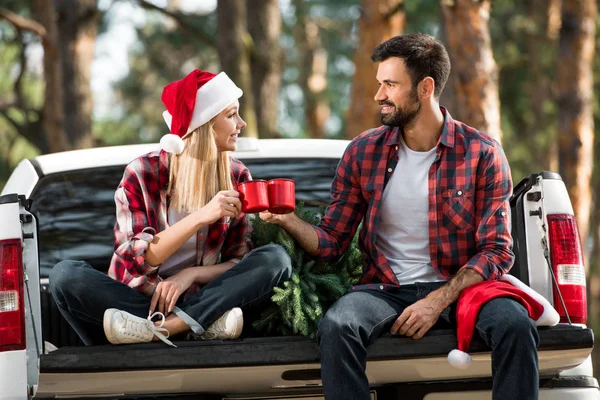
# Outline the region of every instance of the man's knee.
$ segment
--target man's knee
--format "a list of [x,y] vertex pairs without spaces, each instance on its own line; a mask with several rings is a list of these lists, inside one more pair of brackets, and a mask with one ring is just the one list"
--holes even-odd
[[331,308],[319,322],[318,329],[318,333],[319,339],[325,338],[337,338],[347,334],[352,331],[351,320],[352,322],[352,317],[343,312],[340,312],[333,308]]
[[506,320],[504,324],[504,328],[505,334],[512,335],[516,337],[523,337],[526,335],[530,335],[537,331],[536,326],[534,321],[526,315],[517,314]]
[[539,339],[537,328],[534,321],[525,313],[516,312],[499,317],[495,327],[500,335],[496,337],[500,340],[507,340],[517,342],[524,344],[530,343],[534,346],[537,346]]

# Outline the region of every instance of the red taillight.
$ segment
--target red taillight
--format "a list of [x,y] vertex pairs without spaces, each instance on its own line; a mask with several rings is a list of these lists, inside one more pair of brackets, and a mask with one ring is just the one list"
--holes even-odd
[[563,305],[556,287],[554,287],[554,306],[561,318],[561,322],[568,322],[567,313],[572,323],[587,324],[587,303],[585,270],[584,266],[577,222],[572,215],[564,214],[553,214],[547,216],[549,228],[549,240],[550,254],[553,272],[564,303]]
[[22,253],[21,241],[18,239],[0,240],[0,351],[15,350],[25,349],[26,345],[25,332],[25,319],[23,293],[23,276]]

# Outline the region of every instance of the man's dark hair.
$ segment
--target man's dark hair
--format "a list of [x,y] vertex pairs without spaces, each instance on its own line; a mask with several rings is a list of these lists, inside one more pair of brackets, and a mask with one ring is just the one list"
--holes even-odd
[[432,36],[420,33],[413,33],[396,36],[380,44],[375,48],[371,57],[372,61],[377,62],[384,61],[391,57],[398,57],[403,59],[412,81],[413,87],[426,77],[430,76],[435,81],[435,87],[434,96],[438,99],[444,87],[450,72],[451,66],[448,54],[443,44]]

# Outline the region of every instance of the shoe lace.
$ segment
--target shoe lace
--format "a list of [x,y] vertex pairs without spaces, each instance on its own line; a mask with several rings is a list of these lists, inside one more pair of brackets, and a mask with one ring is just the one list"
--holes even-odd
[[[156,336],[162,341],[167,344],[173,347],[178,347],[172,343],[168,338],[170,334],[168,330],[162,326],[165,324],[165,315],[160,312],[155,312],[147,317],[148,323],[147,327],[144,329],[150,329],[153,333]],[[160,317],[161,321],[159,325],[155,325],[152,319],[157,316]],[[135,327],[142,330],[141,324]]]

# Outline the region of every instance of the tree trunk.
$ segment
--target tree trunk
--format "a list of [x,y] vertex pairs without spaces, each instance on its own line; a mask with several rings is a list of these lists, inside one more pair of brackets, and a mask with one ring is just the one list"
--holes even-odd
[[[558,37],[561,23],[560,14],[561,0],[531,0],[528,7],[529,17],[532,23],[533,30],[529,33],[527,43],[529,66],[529,74],[530,78],[527,91],[531,100],[531,107],[534,117],[525,129],[526,138],[533,150],[532,155],[535,163],[539,168],[554,171],[558,171],[558,142],[553,128],[556,123],[545,110],[545,105],[550,102],[555,103],[556,97],[552,78],[556,62],[556,57],[558,46]],[[548,148],[538,146],[537,135],[550,135]]]
[[293,0],[296,18],[294,29],[295,42],[299,55],[298,67],[300,71],[299,81],[303,94],[307,135],[312,138],[325,138],[325,124],[330,115],[330,109],[327,99],[327,76],[327,53],[320,42],[319,33],[319,27],[309,18],[305,0]]
[[244,136],[253,137],[258,137],[256,110],[254,104],[252,85],[252,77],[250,67],[250,53],[251,39],[247,29],[247,23],[246,0],[219,0],[217,7],[217,49],[221,63],[221,69],[244,91],[244,95],[240,99],[240,113],[248,125],[244,131]]
[[593,164],[594,128],[593,113],[593,66],[595,39],[595,21],[597,9],[596,1],[580,0],[563,0],[562,17],[562,25],[560,31],[558,64],[557,69],[558,103],[559,167],[559,171],[567,186],[580,232],[585,259],[588,260],[587,247],[591,206],[591,194],[590,189]]
[[68,149],[68,145],[64,131],[63,85],[61,65],[57,23],[57,14],[53,3],[46,0],[33,0],[32,5],[35,17],[42,25],[46,31],[42,41],[44,52],[43,60],[45,87],[44,96],[44,104],[41,116],[43,128],[45,132],[45,143],[33,143],[39,148],[42,153],[63,151]]
[[281,16],[277,0],[249,0],[247,6],[248,28],[254,44],[251,56],[252,85],[256,110],[259,136],[265,138],[279,137],[280,135],[277,130],[277,120],[279,105],[279,93],[281,85],[281,50],[279,42],[281,33]]
[[92,124],[93,100],[91,89],[91,66],[94,56],[94,51],[98,28],[99,14],[95,0],[60,0],[58,28],[60,44],[64,90],[64,112],[66,117],[64,125],[70,148],[84,148],[93,146]]
[[351,97],[351,103],[346,116],[346,122],[345,137],[350,139],[368,129],[381,125],[379,106],[374,99],[377,89],[376,81],[377,65],[371,61],[370,57],[375,47],[382,42],[402,33],[405,27],[404,0],[361,0],[361,15],[358,22],[359,32],[358,46],[354,56],[355,71],[352,84]]
[[498,88],[498,72],[496,63],[493,57],[488,23],[490,14],[491,0],[474,1],[470,0],[442,0],[441,4],[448,43],[448,50],[452,63],[452,71],[448,83],[454,85],[456,103],[451,111],[456,118],[475,128],[488,134],[497,140],[501,142],[500,113],[500,104]]
[[[440,104],[451,110],[455,110],[456,98],[455,88],[451,81],[452,77],[448,77],[448,81],[443,90],[440,96]],[[442,16],[440,19],[440,31],[438,36],[440,41],[441,41],[447,49],[449,46],[447,38],[445,26],[446,22]]]

